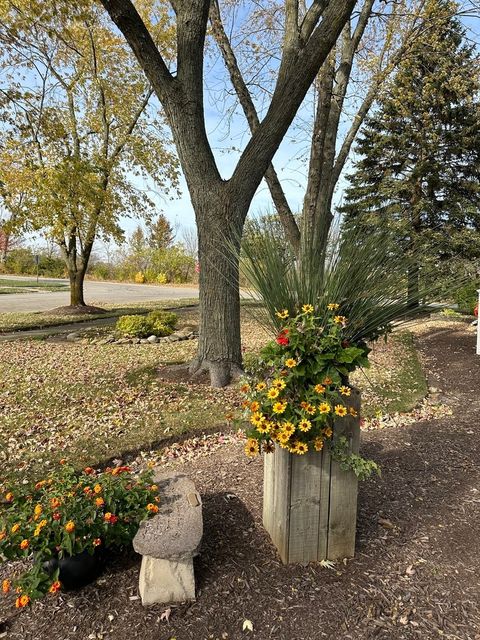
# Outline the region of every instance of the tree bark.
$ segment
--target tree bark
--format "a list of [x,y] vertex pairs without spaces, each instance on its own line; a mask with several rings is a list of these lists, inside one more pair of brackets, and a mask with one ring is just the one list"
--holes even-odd
[[86,306],[84,298],[84,287],[85,269],[81,268],[79,269],[70,263],[68,268],[70,284],[70,306]]
[[195,375],[205,371],[210,373],[212,387],[222,387],[226,385],[242,371],[242,359],[240,333],[239,269],[238,254],[243,224],[248,211],[248,205],[237,203],[224,184],[215,195],[210,192],[196,193],[194,205],[197,218],[200,264],[199,283],[200,322],[198,351],[195,360],[191,363],[190,372]]

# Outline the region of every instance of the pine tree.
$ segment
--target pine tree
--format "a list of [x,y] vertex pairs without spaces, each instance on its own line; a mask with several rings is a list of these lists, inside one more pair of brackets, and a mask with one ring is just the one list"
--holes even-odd
[[163,249],[167,248],[172,244],[175,235],[172,227],[165,215],[159,214],[158,218],[149,225],[149,232],[148,243],[151,249]]
[[412,250],[423,255],[421,263],[409,275],[409,296],[414,300],[418,291],[419,272],[427,277],[431,266],[437,267],[454,255],[470,259],[480,254],[480,111],[478,98],[479,82],[474,50],[464,42],[464,29],[454,15],[455,5],[444,0],[431,0],[429,8],[431,15],[429,26],[418,38],[378,102],[378,108],[366,122],[356,146],[356,152],[360,158],[355,166],[341,211],[345,217],[345,225],[363,226],[366,233],[388,228],[396,240],[395,246],[403,251]]

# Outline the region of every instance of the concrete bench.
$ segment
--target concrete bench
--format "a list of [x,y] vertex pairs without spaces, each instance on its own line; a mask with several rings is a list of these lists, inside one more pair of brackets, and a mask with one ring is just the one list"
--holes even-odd
[[193,557],[198,554],[203,532],[203,524],[201,500],[192,481],[180,473],[157,473],[154,482],[158,485],[160,498],[159,511],[154,517],[142,522],[133,541],[134,550],[143,556],[141,566],[139,581],[139,591],[144,606],[160,603],[169,603],[195,600],[195,584],[193,564]]

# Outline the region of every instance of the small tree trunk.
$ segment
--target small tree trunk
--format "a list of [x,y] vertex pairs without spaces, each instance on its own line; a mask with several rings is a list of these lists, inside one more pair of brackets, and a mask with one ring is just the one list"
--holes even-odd
[[[248,207],[244,207],[239,216],[238,203],[232,204],[236,198],[215,198],[210,195],[194,204],[197,215],[200,269],[199,278],[200,323],[198,353],[189,370],[193,374],[209,371],[212,387],[224,387],[242,371],[240,328],[239,269],[238,257],[234,254],[239,248],[241,234]],[[198,215],[199,209],[208,208],[208,214]],[[228,207],[234,207],[236,211],[228,211]]]
[[419,307],[419,269],[418,265],[413,265],[408,269],[407,280],[407,302],[408,308],[413,309]]
[[69,266],[70,294],[70,306],[86,306],[84,299],[84,284],[85,270]]

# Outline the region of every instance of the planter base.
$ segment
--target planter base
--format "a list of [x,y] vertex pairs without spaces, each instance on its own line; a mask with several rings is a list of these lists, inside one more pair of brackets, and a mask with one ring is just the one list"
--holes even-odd
[[[314,561],[343,559],[354,555],[357,505],[358,480],[353,472],[342,470],[338,462],[332,460],[329,452],[325,449],[321,452],[312,451],[304,455],[292,454],[276,445],[274,453],[264,454],[264,491],[263,522],[284,563],[305,563]],[[346,436],[349,442],[350,452],[359,453],[360,418],[349,416],[335,420],[334,437]],[[353,389],[348,406],[355,408],[359,415],[360,393]]]

